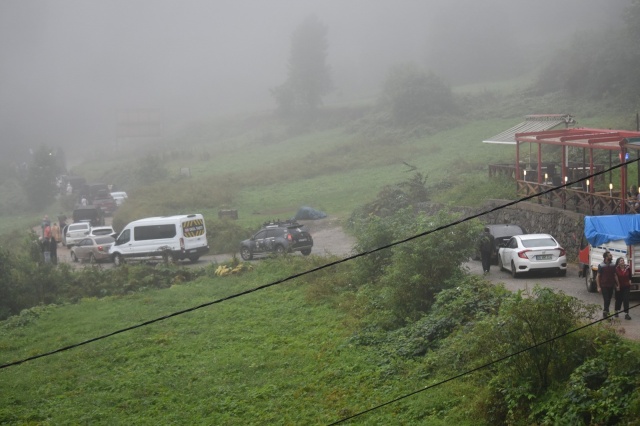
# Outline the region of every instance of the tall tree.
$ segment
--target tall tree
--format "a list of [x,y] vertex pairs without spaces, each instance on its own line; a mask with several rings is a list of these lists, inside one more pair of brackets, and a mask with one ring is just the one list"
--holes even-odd
[[43,145],[33,152],[31,161],[29,165],[28,172],[24,185],[25,191],[30,207],[36,210],[40,210],[50,204],[54,200],[57,190],[55,178],[60,171],[60,167],[54,151],[48,147]]
[[288,64],[288,79],[281,85],[271,90],[275,98],[280,113],[284,116],[289,117],[301,114],[313,114],[322,103],[322,97],[330,92],[332,84],[330,69],[326,62],[328,45],[327,38],[327,27],[314,14],[305,19],[301,25],[297,27],[292,36],[290,56]]
[[389,110],[395,122],[401,125],[410,124],[423,121],[430,116],[437,116],[455,113],[456,107],[451,89],[441,78],[432,72],[426,72],[413,63],[399,64],[391,69],[384,83],[383,89],[379,100],[380,104]]

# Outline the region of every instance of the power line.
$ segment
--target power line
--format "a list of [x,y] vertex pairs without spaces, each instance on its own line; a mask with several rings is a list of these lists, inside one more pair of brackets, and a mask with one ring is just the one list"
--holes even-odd
[[[480,366],[443,380],[434,384],[422,388],[385,402],[368,409],[344,418],[332,423],[328,424],[328,426],[336,425],[373,411],[407,398],[422,392],[436,387],[446,383],[460,378],[511,358],[551,342],[567,336],[571,334],[596,324],[602,321],[609,320],[615,314],[612,314],[606,317],[587,324],[546,340],[534,345],[504,356]],[[632,309],[640,306],[640,303],[630,307]]]
[[359,253],[295,274],[286,277],[276,281],[219,299],[182,310],[128,327],[87,340],[5,364],[0,365],[0,370],[6,368],[18,365],[41,358],[73,349],[129,331],[159,322],[177,316],[255,292],[278,285],[291,280],[377,252],[386,249],[402,244],[457,225],[502,209],[566,187],[609,172],[626,165],[640,161],[640,158],[614,166],[573,181],[515,200],[438,227],[376,248]]

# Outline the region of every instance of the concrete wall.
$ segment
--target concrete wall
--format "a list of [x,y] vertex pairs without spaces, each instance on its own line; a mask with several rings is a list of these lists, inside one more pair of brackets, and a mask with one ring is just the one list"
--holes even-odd
[[[450,211],[459,212],[468,217],[479,213],[492,211],[477,218],[482,222],[488,224],[496,224],[503,223],[520,225],[529,233],[547,233],[553,235],[566,250],[569,262],[577,262],[578,252],[583,241],[584,225],[584,215],[576,212],[544,206],[529,202],[521,202],[505,208],[495,208],[513,202],[509,200],[488,200],[486,204],[480,208],[474,209],[468,208],[448,207]],[[429,214],[433,214],[446,207],[435,203],[421,203],[419,209]]]

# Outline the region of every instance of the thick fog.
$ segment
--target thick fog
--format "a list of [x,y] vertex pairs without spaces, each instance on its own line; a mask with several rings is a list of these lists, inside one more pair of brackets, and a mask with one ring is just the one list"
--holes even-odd
[[188,122],[245,111],[266,110],[275,107],[269,89],[286,81],[291,34],[312,13],[328,27],[328,60],[335,88],[327,103],[374,97],[391,64],[410,61],[437,72],[454,84],[503,77],[528,60],[564,43],[579,29],[613,26],[627,0],[194,0],[1,0],[0,5],[0,157],[21,156],[41,144],[63,147],[71,158],[73,147],[115,143],[118,115],[124,111],[149,110],[161,117],[164,129],[173,129]]

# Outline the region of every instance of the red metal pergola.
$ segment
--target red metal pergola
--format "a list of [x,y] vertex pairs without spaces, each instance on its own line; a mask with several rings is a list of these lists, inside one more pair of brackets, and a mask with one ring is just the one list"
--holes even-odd
[[[637,158],[640,150],[640,132],[635,131],[583,128],[568,128],[564,129],[521,133],[515,134],[516,146],[516,153],[515,174],[516,180],[522,183],[527,182],[527,169],[523,169],[520,161],[521,153],[521,145],[525,143],[537,145],[537,159],[536,168],[530,171],[539,186],[548,185],[549,173],[545,173],[542,156],[542,145],[561,146],[561,159],[559,163],[560,175],[553,170],[554,186],[565,184],[570,180],[570,174],[575,174],[576,170],[580,171],[583,177],[591,175],[597,171],[594,162],[594,151],[601,150],[606,150],[610,152],[610,164],[612,157],[611,153],[616,153],[616,164],[621,164],[619,188],[620,198],[620,213],[625,213],[627,204],[626,200],[627,176],[627,153],[631,150],[636,151]],[[568,151],[570,147],[582,148],[583,166],[579,167],[569,162]],[[586,193],[595,193],[595,184],[586,180]],[[528,183],[533,183],[532,176],[529,176]],[[586,158],[588,152],[588,173]],[[531,165],[531,152],[528,160]]]

